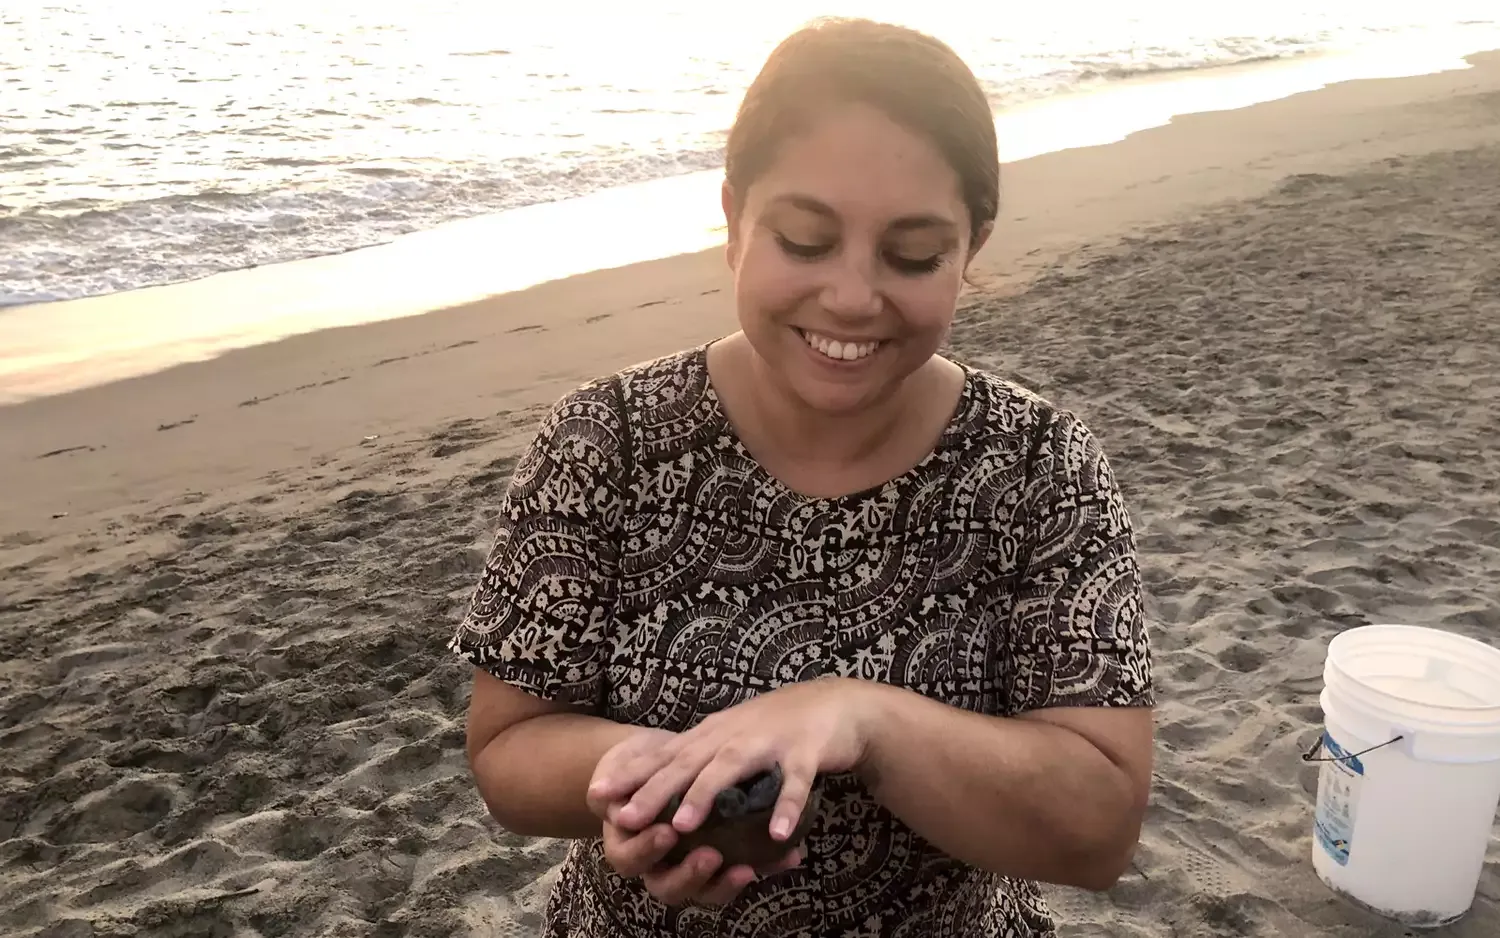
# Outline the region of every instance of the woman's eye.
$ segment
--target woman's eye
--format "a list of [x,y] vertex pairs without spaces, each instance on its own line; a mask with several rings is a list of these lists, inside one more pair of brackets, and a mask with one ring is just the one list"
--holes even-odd
[[940,253],[923,258],[912,258],[897,254],[887,253],[885,260],[894,269],[900,272],[908,274],[924,274],[933,272],[943,263],[944,255]]
[[[884,262],[899,273],[911,275],[920,275],[933,272],[943,263],[945,255],[941,252],[926,257],[914,258],[892,251],[884,251],[882,255]],[[799,259],[810,260],[821,258],[833,250],[834,245],[817,243],[811,244],[795,241],[777,233],[776,239],[781,248],[789,255]]]
[[782,235],[777,234],[776,239],[782,249],[792,256],[804,259],[812,259],[823,256],[831,249],[831,245],[821,244],[806,244],[794,241]]

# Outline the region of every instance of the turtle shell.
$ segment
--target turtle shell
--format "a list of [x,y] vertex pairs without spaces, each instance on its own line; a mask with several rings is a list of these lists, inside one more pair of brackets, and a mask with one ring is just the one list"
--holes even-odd
[[[699,826],[690,832],[682,834],[663,862],[670,866],[680,864],[692,850],[702,846],[713,847],[723,858],[723,866],[748,865],[757,868],[767,867],[780,861],[805,838],[816,817],[815,799],[810,798],[791,836],[783,842],[770,837],[769,826],[782,787],[783,777],[781,766],[777,764],[717,793],[710,813]],[[681,803],[681,795],[672,797],[656,818],[657,823],[669,824]]]

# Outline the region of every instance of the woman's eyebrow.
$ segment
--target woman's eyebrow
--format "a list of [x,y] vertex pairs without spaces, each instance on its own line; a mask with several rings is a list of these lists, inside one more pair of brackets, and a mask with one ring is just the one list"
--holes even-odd
[[901,231],[908,231],[928,229],[950,229],[957,228],[957,224],[949,218],[935,214],[919,214],[905,216],[895,219],[889,226],[892,230]]
[[[958,225],[951,219],[935,213],[920,213],[898,217],[887,226],[891,230],[902,232],[927,229],[954,229]],[[769,201],[771,205],[784,204],[833,220],[837,220],[837,213],[832,207],[812,196],[796,192],[780,194]]]
[[777,196],[770,200],[771,205],[783,204],[831,219],[837,219],[837,214],[829,205],[811,196],[797,193],[786,193]]

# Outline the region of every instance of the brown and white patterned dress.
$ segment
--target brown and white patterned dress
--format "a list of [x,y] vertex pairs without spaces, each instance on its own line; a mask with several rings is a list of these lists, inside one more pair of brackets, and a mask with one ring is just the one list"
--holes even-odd
[[[1044,706],[1146,706],[1153,692],[1132,526],[1096,439],[1075,417],[996,377],[969,369],[956,413],[933,452],[906,473],[869,491],[827,500],[796,495],[763,470],[738,440],[710,383],[703,347],[627,369],[571,392],[554,407],[517,467],[503,504],[498,536],[470,609],[449,646],[465,660],[535,695],[576,705],[616,721],[682,732],[712,713],[789,682],[833,674],[889,683],[974,711],[1003,717]],[[1052,919],[1034,883],[997,877],[948,857],[877,803],[852,775],[832,775],[819,784],[820,812],[800,868],[753,883],[729,907],[666,907],[604,863],[600,840],[574,841],[547,909],[547,938],[751,938],[901,936],[912,938],[1031,938],[1053,934]]]

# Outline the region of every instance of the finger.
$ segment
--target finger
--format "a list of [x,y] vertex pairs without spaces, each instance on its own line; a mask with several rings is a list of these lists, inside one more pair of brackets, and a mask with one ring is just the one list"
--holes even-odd
[[611,820],[610,815],[611,807],[620,803],[619,801],[596,794],[592,786],[586,792],[586,804],[591,813],[602,820],[607,821]]
[[691,852],[680,865],[663,870],[655,870],[643,875],[643,882],[650,893],[663,902],[674,906],[694,898],[701,893],[720,868],[723,860],[718,852],[708,847],[699,847]]
[[696,828],[713,810],[715,799],[719,792],[735,785],[759,771],[769,768],[774,760],[768,751],[752,754],[753,750],[726,747],[718,750],[713,759],[699,770],[682,796],[681,805],[672,819],[673,826],[680,832],[687,832]]
[[655,817],[636,818],[630,815],[623,819],[619,815],[619,810],[629,802],[644,781],[653,776],[668,761],[665,757],[654,756],[641,760],[633,760],[627,765],[617,767],[611,774],[612,781],[607,784],[591,784],[586,793],[586,801],[590,810],[597,816],[630,830],[642,830],[655,821]]
[[678,834],[668,825],[654,825],[642,832],[634,833],[607,822],[603,826],[603,845],[606,861],[623,877],[632,878],[646,874],[658,865],[677,842]]
[[[712,756],[713,750],[696,748],[680,749],[671,761],[661,766],[647,779],[635,789],[619,815],[619,823],[629,826],[643,826],[653,822],[672,797],[688,788]],[[692,829],[679,827],[682,832]]]
[[603,826],[603,846],[606,859],[615,870],[627,878],[640,876],[656,866],[677,841],[678,834],[667,825],[656,825],[646,831],[638,833],[622,829],[606,822]]
[[602,806],[615,801],[624,801],[634,794],[640,786],[674,758],[679,747],[674,740],[657,747],[641,752],[622,754],[614,759],[601,760],[589,785],[587,797],[591,805],[597,803]]
[[816,764],[809,759],[794,754],[782,763],[782,785],[769,827],[770,836],[775,840],[786,840],[796,828],[806,807],[816,772]]
[[704,905],[726,905],[733,901],[745,887],[756,879],[756,873],[751,867],[744,865],[737,865],[724,870],[714,877],[693,900]]
[[[623,802],[613,802],[606,810],[605,819],[608,823],[628,832],[638,832],[636,828],[621,822],[621,817],[625,810],[627,804]],[[653,820],[645,825],[646,829],[655,826],[672,827],[669,823],[663,822],[659,825]]]

